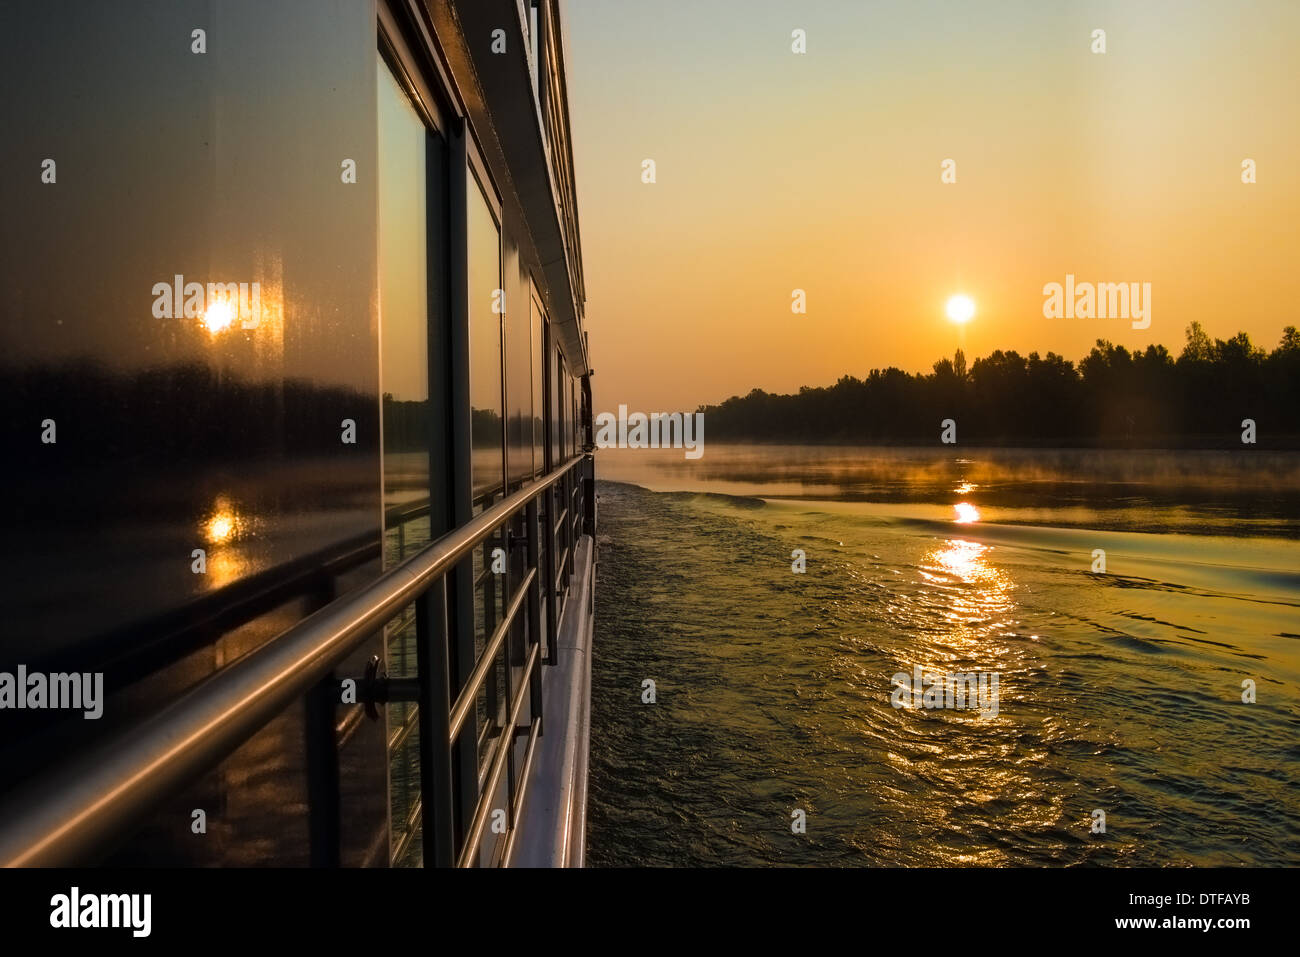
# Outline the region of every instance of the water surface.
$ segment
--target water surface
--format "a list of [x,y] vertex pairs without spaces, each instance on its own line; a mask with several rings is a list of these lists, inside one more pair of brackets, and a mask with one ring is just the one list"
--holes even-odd
[[[594,668],[589,858],[594,865],[806,865],[1300,864],[1300,616],[1300,548],[1297,544],[1296,456],[1242,462],[1222,453],[1073,453],[710,447],[696,464],[664,451],[599,453],[601,541]],[[999,713],[892,707],[890,677],[918,666],[928,671],[998,673]],[[807,834],[790,832],[795,809],[807,814]],[[790,570],[795,548],[806,553],[806,573]],[[641,702],[646,678],[655,681],[656,703]],[[1257,703],[1241,702],[1246,679],[1255,682]],[[1106,833],[1092,833],[1095,810],[1106,812]],[[1097,548],[1105,551],[1106,573],[1093,572]]]

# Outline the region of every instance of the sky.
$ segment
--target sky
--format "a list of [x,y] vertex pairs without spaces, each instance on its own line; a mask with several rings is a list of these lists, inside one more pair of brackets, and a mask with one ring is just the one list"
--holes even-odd
[[[1300,2],[1145,2],[774,0],[567,0],[565,8],[570,99],[596,411],[690,409],[756,388],[784,393],[893,365],[918,373],[961,346],[970,360],[1000,348],[1083,357],[1099,337],[1133,348],[1161,342],[1177,354],[1193,319],[1221,339],[1243,330],[1271,349],[1287,324],[1300,324],[1297,221],[1300,205],[1300,71],[1294,67]],[[1075,281],[1151,283],[1151,326],[1137,331],[1124,319],[1045,318],[1043,286]],[[976,317],[962,327],[945,318],[945,302],[959,292],[976,301]],[[794,289],[806,291],[807,314],[790,311]],[[1255,160],[1257,183],[1242,183],[1242,160]],[[791,52],[793,30],[806,31],[806,54]],[[940,182],[945,159],[955,160],[956,183]],[[644,159],[655,160],[656,183],[641,182]],[[1105,29],[1106,53],[1092,53],[1095,29]]]

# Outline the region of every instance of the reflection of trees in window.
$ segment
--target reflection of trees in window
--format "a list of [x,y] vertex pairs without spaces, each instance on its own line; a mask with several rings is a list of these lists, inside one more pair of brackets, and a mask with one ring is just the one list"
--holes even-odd
[[394,399],[390,392],[383,395],[384,452],[413,451],[423,451],[428,449],[431,408],[428,400],[418,401],[413,400],[403,401]]
[[501,418],[495,409],[471,409],[471,432],[473,447],[478,448],[500,448],[502,431]]
[[[5,449],[6,465],[23,464],[22,476],[61,472],[73,464],[101,464],[114,461],[172,463],[254,459],[283,454],[338,457],[342,419],[355,421],[355,449],[375,449],[377,429],[373,394],[296,379],[252,382],[229,370],[219,371],[199,362],[184,362],[119,373],[85,360],[16,368],[0,366],[0,386],[6,399],[2,418],[15,435],[26,435],[27,424],[51,418],[59,422],[59,443],[53,447],[14,439]],[[76,441],[63,441],[66,423],[80,423],[86,409],[112,409],[116,414],[97,417],[93,426],[76,429]],[[22,477],[15,468],[6,477],[13,483]]]
[[533,417],[525,414],[514,413],[510,415],[507,424],[507,440],[511,448],[518,448],[526,450],[531,446],[532,439]]

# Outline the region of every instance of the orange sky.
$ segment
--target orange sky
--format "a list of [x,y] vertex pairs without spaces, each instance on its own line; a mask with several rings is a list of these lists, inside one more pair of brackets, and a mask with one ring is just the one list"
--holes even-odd
[[[568,0],[569,78],[597,411],[626,402],[634,411],[696,406],[758,387],[785,392],[890,365],[920,372],[961,343],[971,358],[1002,347],[1082,357],[1099,336],[1136,348],[1155,341],[1180,350],[1185,326],[1194,319],[1221,338],[1243,329],[1271,348],[1286,324],[1300,324],[1296,221],[1300,211],[1300,72],[1294,68],[1300,4],[1293,2],[1006,3],[706,0],[656,4],[619,0]],[[1044,319],[1042,287],[1068,274],[1080,281],[1152,283],[1152,326],[1137,332],[1121,319]],[[944,302],[959,291],[975,299],[979,314],[962,330],[943,317]],[[790,314],[794,288],[808,292],[808,315]],[[1241,184],[1241,161],[1257,161],[1258,184]],[[791,53],[791,30],[807,31],[807,54]],[[957,183],[940,183],[940,162],[957,162]],[[657,161],[657,183],[640,182],[644,158]],[[1106,54],[1090,52],[1094,28],[1106,29]]]

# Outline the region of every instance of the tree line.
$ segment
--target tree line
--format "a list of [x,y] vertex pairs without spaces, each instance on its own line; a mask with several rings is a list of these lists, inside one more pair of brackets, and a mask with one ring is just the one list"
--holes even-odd
[[944,418],[956,421],[958,444],[1154,447],[1241,447],[1244,419],[1253,420],[1260,447],[1300,446],[1300,332],[1288,325],[1272,352],[1255,345],[1244,331],[1226,340],[1210,338],[1197,321],[1187,328],[1185,345],[1177,358],[1162,344],[1134,352],[1100,338],[1087,356],[1075,363],[1059,355],[998,350],[968,365],[962,351],[934,363],[932,373],[911,374],[898,368],[873,369],[863,378],[847,375],[830,387],[804,387],[796,394],[771,394],[759,389],[702,408],[711,440],[862,442],[937,444]]

